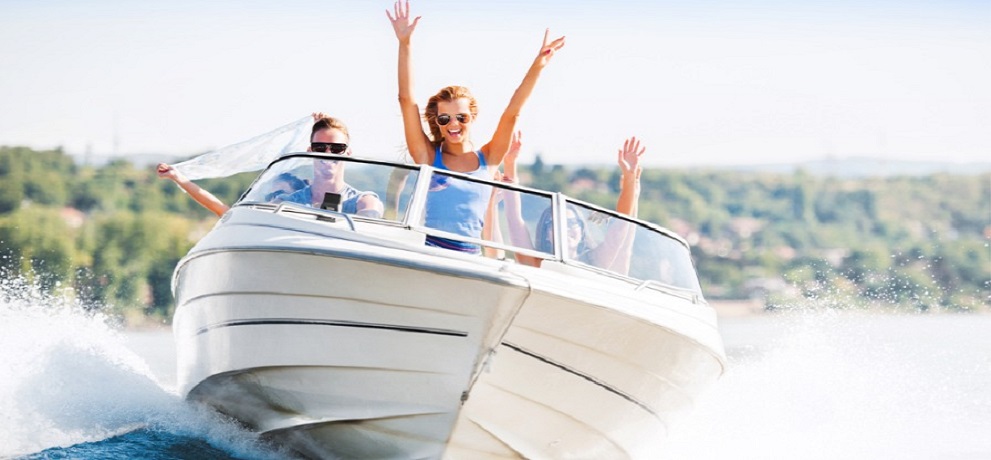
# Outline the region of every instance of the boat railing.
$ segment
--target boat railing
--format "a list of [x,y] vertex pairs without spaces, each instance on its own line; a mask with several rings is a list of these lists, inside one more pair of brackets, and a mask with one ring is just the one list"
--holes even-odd
[[[623,215],[609,209],[563,195],[516,184],[491,181],[456,172],[436,169],[428,165],[411,165],[371,159],[311,153],[297,153],[284,156],[271,164],[255,181],[237,204],[272,209],[274,213],[310,214],[324,220],[344,218],[350,231],[361,231],[356,222],[388,224],[428,235],[479,247],[486,256],[506,260],[519,260],[519,256],[580,267],[614,277],[631,280],[639,289],[649,288],[662,290],[698,300],[701,292],[687,242],[661,226]],[[298,179],[296,186],[314,184],[316,174],[331,172],[343,174],[346,165],[346,182],[356,190],[374,193],[381,203],[381,213],[357,215],[347,210],[326,210],[283,200],[287,196],[300,190],[278,190],[287,179]],[[448,186],[488,196],[494,203],[487,214],[484,235],[467,237],[455,226],[446,225],[461,210],[448,210],[447,220],[428,215],[429,202]]]

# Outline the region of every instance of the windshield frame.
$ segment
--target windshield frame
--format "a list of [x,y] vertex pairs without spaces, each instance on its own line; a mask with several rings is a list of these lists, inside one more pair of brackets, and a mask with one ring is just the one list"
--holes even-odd
[[[517,184],[478,178],[463,173],[435,168],[430,165],[420,165],[352,156],[345,156],[314,152],[296,152],[286,154],[273,161],[256,178],[232,207],[247,206],[265,209],[280,209],[279,204],[261,201],[246,201],[252,190],[259,186],[263,178],[269,179],[265,173],[278,163],[300,158],[333,160],[402,169],[417,173],[413,189],[401,219],[387,219],[350,214],[348,221],[363,221],[400,226],[427,235],[464,242],[582,268],[609,276],[634,282],[638,290],[647,287],[694,299],[701,299],[701,288],[696,267],[688,244],[682,237],[659,225],[622,214],[610,209],[556,192],[551,192]],[[553,223],[553,253],[516,246],[510,243],[470,237],[428,227],[424,223],[427,197],[433,175],[441,175],[541,197],[550,200]],[[687,261],[699,289],[691,289],[653,279],[642,279],[590,264],[565,254],[563,243],[567,238],[567,223],[562,219],[569,204],[576,205],[661,235],[676,242],[687,252]],[[312,212],[315,216],[325,214],[325,210],[292,205],[293,212],[300,213]]]

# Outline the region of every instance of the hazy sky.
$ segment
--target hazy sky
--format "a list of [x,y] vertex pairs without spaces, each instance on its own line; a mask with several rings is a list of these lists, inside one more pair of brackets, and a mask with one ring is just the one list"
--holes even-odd
[[[525,163],[538,151],[551,163],[611,163],[625,136],[638,135],[646,144],[651,165],[748,164],[853,156],[957,162],[991,160],[991,0],[665,1],[452,1],[422,0],[413,2],[413,12],[423,16],[414,38],[415,94],[421,106],[439,88],[453,83],[471,87],[482,110],[472,136],[480,144],[488,140],[503,109],[536,53],[546,26],[553,36],[567,35],[567,44],[547,67],[521,118]],[[0,0],[0,145],[63,146],[69,153],[193,154],[251,138],[321,109],[349,123],[356,153],[379,158],[398,158],[404,142],[396,95],[396,40],[384,12],[390,1],[112,1]]]

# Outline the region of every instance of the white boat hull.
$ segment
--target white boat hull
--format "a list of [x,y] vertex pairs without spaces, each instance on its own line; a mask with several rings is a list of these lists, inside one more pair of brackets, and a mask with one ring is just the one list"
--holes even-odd
[[724,358],[713,312],[707,306],[617,279],[584,282],[565,266],[536,268],[403,243],[383,244],[383,240],[310,222],[282,226],[287,219],[265,211],[235,208],[178,266],[175,281],[177,308],[173,327],[177,341],[179,390],[189,399],[208,404],[277,442],[313,458],[634,458],[657,455],[670,419],[691,406],[695,397],[721,374]]
[[[310,456],[399,457],[437,458],[443,452],[475,368],[501,336],[498,323],[507,325],[528,291],[514,276],[471,272],[471,263],[429,267],[421,260],[348,258],[347,242],[277,229],[259,230],[271,234],[266,243],[250,248],[236,248],[243,226],[216,229],[202,246],[182,263],[176,275],[178,307],[174,322],[178,353],[180,390],[191,400],[203,401],[275,440]],[[298,250],[277,249],[288,244]]]
[[656,458],[663,450],[664,437],[672,420],[692,407],[696,396],[722,373],[722,356],[714,350],[685,334],[719,339],[714,330],[708,331],[701,319],[673,313],[680,309],[701,313],[706,311],[687,302],[667,298],[667,306],[647,305],[630,298],[624,311],[588,302],[598,296],[573,285],[570,298],[544,292],[529,299],[504,338],[487,372],[481,374],[461,415],[448,453],[461,458],[477,458],[482,455],[506,458]]

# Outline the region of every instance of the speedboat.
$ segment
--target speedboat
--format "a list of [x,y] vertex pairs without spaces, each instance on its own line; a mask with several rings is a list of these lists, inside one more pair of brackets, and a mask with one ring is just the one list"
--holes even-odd
[[[476,178],[430,167],[318,153],[293,153],[274,160],[208,234],[178,264],[173,275],[178,390],[186,399],[208,405],[260,433],[263,438],[309,458],[642,458],[663,456],[667,430],[724,371],[726,359],[714,312],[703,297],[686,241],[662,227],[557,193]],[[454,234],[426,224],[431,192],[453,181],[483,182],[493,194],[491,232],[480,238]],[[290,191],[279,191],[280,178],[296,177],[316,191],[314,171],[326,164],[336,165],[349,187],[379,200],[377,211],[350,213],[335,192],[301,203],[284,199]],[[520,217],[528,234],[544,231],[551,245],[513,244],[511,218]],[[480,249],[474,254],[424,245],[428,235]],[[572,250],[576,231],[569,228],[572,213],[579,217],[582,254]],[[608,246],[615,252],[606,264],[586,254]],[[502,198],[519,198],[518,216],[509,216]],[[608,239],[623,234],[625,244],[609,246]],[[519,263],[524,258],[539,260],[539,264]]]

